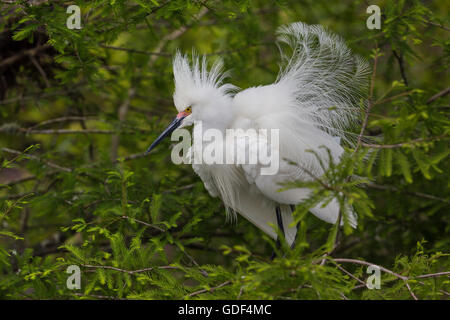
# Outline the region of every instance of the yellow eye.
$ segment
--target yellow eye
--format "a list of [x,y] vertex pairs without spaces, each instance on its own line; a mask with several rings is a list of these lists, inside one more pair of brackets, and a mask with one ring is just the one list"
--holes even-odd
[[191,107],[189,107],[185,109],[185,112],[190,113],[192,113],[192,111]]

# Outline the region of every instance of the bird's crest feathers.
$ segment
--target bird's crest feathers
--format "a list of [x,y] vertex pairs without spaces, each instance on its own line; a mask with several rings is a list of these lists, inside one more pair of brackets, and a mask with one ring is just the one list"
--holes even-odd
[[177,108],[180,111],[187,107],[187,106],[213,94],[217,94],[225,96],[230,94],[236,87],[230,84],[223,84],[224,79],[228,77],[229,73],[223,70],[223,62],[219,58],[208,71],[208,64],[205,56],[199,57],[194,51],[192,54],[192,65],[190,64],[188,56],[177,52],[173,60],[173,71],[175,83],[174,101]]

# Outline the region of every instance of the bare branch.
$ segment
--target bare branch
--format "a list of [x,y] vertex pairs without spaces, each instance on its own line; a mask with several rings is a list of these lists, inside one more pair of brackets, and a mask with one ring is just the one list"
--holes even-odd
[[56,169],[60,171],[68,172],[72,172],[74,170],[73,169],[61,166],[49,161],[44,160],[36,156],[28,154],[15,150],[2,147],[4,148],[1,148],[2,151],[7,152],[13,154],[19,155],[23,155],[30,159],[40,162],[41,162],[52,168]]
[[407,79],[405,70],[404,65],[404,60],[403,55],[402,53],[398,54],[395,50],[392,50],[393,53],[398,62],[400,70],[401,75],[405,85],[408,86],[408,79]]
[[439,23],[434,22],[430,21],[427,20],[426,22],[427,24],[441,28],[447,31],[450,31],[450,28],[447,27]]
[[392,186],[380,185],[372,183],[368,184],[367,185],[367,186],[373,188],[383,190],[387,190],[391,191],[400,192],[410,195],[419,197],[424,198],[441,201],[443,202],[450,203],[450,201],[446,200],[447,199],[442,198],[432,195],[419,192],[412,192],[404,190],[402,190],[396,187]]
[[447,88],[434,95],[428,99],[426,103],[429,104],[441,97],[442,97],[450,93],[450,87]]
[[373,94],[374,90],[375,80],[377,69],[377,64],[379,55],[378,52],[378,46],[377,44],[375,50],[374,63],[371,79],[371,83],[370,86],[368,104],[366,111],[365,109],[365,114],[363,122],[361,128],[360,133],[358,137],[356,146],[353,153],[355,154],[359,148],[361,144],[364,133],[368,124],[368,121],[371,110],[374,105],[373,101],[372,103],[373,98]]
[[443,272],[428,274],[420,275],[413,278],[417,278],[416,279],[422,278],[437,277],[446,275],[450,275],[450,271],[446,271],[448,272]]
[[217,289],[225,286],[231,284],[231,282],[232,281],[228,280],[224,282],[215,287],[213,287],[209,289],[203,289],[192,293],[187,296],[191,297],[202,293],[209,292],[213,293],[212,292]]
[[172,54],[168,53],[160,52],[152,52],[134,49],[127,48],[114,46],[107,45],[103,44],[99,44],[99,46],[106,49],[110,49],[115,50],[128,52],[133,53],[148,55],[153,55],[165,57],[172,57]]
[[146,226],[149,227],[153,228],[162,232],[166,232],[167,231],[163,229],[152,224],[150,224],[146,222],[139,220],[138,219],[127,216],[123,215],[125,216],[121,216],[121,218],[125,219],[129,219],[134,221],[138,223]]
[[67,116],[65,117],[61,117],[43,121],[32,126],[27,129],[28,131],[32,129],[50,124],[62,122],[75,121],[96,120],[101,121],[103,120],[99,120],[96,116]]
[[47,76],[45,72],[39,63],[33,55],[30,55],[30,59],[35,66],[38,71],[41,75],[44,80],[45,83],[47,88],[51,87],[50,86],[50,83]]
[[[127,95],[123,102],[118,109],[118,113],[119,125],[122,126],[128,112],[129,106],[136,92],[135,88],[131,87],[128,90]],[[117,157],[117,153],[119,145],[119,135],[117,134],[112,136],[111,143],[111,159],[116,159]]]
[[[121,131],[113,130],[91,129],[80,130],[76,129],[45,129],[39,130],[37,129],[19,128],[17,130],[22,133],[29,134],[47,134],[51,135],[58,134],[105,134],[110,135],[119,133],[127,134],[146,133],[150,132],[150,130],[137,128],[133,129],[133,131]],[[7,128],[0,128],[0,132],[8,132]]]
[[407,146],[413,144],[424,142],[437,141],[435,140],[445,139],[449,137],[446,135],[441,135],[441,136],[426,138],[420,138],[412,140],[408,142],[399,143],[395,144],[383,145],[375,144],[361,143],[361,147],[362,146],[370,148],[385,149],[397,148]]
[[107,269],[130,274],[141,273],[151,271],[157,269],[179,269],[178,267],[174,266],[162,266],[152,267],[135,270],[127,270],[111,266],[97,265],[88,265],[82,264],[81,266],[86,268],[95,269]]
[[360,260],[354,259],[339,258],[335,258],[331,260],[335,262],[350,263],[369,266],[374,266],[378,268],[386,273],[390,274],[404,281],[407,288],[410,294],[413,298],[413,299],[418,300],[417,296],[415,295],[410,286],[408,282],[408,280],[424,278],[437,277],[441,276],[450,275],[450,271],[446,272],[442,272],[422,275],[409,277],[401,275],[393,271],[381,266],[368,262]]
[[115,300],[129,300],[125,298],[121,298],[112,296],[108,296],[100,295],[90,294],[86,295],[81,293],[74,293],[74,295],[81,297],[91,297],[100,299]]
[[415,90],[411,90],[404,92],[391,97],[389,97],[385,99],[381,100],[377,100],[374,104],[374,105],[383,104],[387,102],[389,102],[403,96],[406,96],[412,93]]
[[[156,47],[152,56],[149,61],[149,66],[152,66],[155,62],[158,57],[158,54],[162,52],[163,49],[167,43],[168,42],[172,41],[184,34],[192,25],[191,23],[191,25],[183,26],[169,34],[163,37],[159,43]],[[201,7],[203,8],[194,16],[194,20],[198,20],[202,18],[207,12],[208,14],[209,9],[205,7]]]
[[27,56],[31,57],[35,55],[41,51],[43,51],[50,48],[51,46],[47,44],[30,49],[26,50],[25,50],[20,53],[13,56],[7,58],[0,62],[0,68],[7,66],[14,63],[19,60]]

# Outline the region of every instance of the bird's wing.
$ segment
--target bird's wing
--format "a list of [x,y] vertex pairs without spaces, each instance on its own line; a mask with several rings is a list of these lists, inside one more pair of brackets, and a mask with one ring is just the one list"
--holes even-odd
[[[237,212],[271,237],[276,239],[277,235],[274,228],[277,224],[275,209],[278,205],[281,209],[286,241],[291,246],[296,237],[297,229],[294,223],[289,204],[298,204],[309,196],[310,190],[305,188],[290,189],[280,192],[281,183],[301,179],[306,180],[310,177],[297,167],[282,159],[284,152],[281,153],[279,158],[280,164],[275,173],[266,175],[262,174],[262,169],[269,169],[269,165],[261,161],[259,152],[262,145],[270,145],[263,135],[250,135],[244,130],[232,132],[233,137],[225,139],[226,148],[235,150],[234,156],[243,155],[246,161],[239,161],[235,157],[232,164],[193,164],[194,170],[204,182],[205,187],[213,197],[220,196],[227,208],[229,213]],[[339,211],[339,207],[336,201],[331,201],[325,208],[320,205],[310,210],[315,216],[329,223],[336,223]],[[293,144],[290,150],[294,150],[294,154],[304,152]],[[311,162],[310,170],[318,169],[315,162]],[[248,159],[256,159],[256,162],[249,163]],[[336,140],[330,137],[329,141],[336,143]],[[351,225],[354,219],[350,217]]]
[[[321,167],[317,165],[318,161],[304,164],[309,168],[298,166],[285,159],[285,155],[289,155],[286,148],[280,150],[280,154],[274,156],[271,160],[270,166],[274,170],[269,170],[269,165],[261,162],[261,155],[260,151],[263,144],[273,147],[273,141],[269,142],[270,139],[265,139],[263,135],[258,135],[256,139],[254,135],[249,135],[245,130],[239,134],[233,133],[236,138],[234,145],[241,154],[245,154],[247,159],[258,159],[258,162],[238,164],[234,167],[236,171],[241,170],[248,186],[243,182],[239,183],[247,187],[240,191],[236,196],[236,207],[239,207],[240,197],[253,198],[253,203],[259,203],[270,200],[277,205],[286,205],[298,204],[305,200],[310,196],[311,190],[307,188],[294,188],[286,190],[281,190],[283,183],[301,180],[306,181],[314,179],[310,174],[316,172],[318,178]],[[329,223],[336,223],[339,215],[340,208],[336,199],[334,199],[325,206],[321,203],[309,210],[317,217]],[[259,226],[273,220],[273,211],[270,217],[262,216],[259,211],[247,204],[244,209],[241,205],[241,210],[242,211],[238,211]],[[296,231],[295,226],[291,226],[287,228],[293,220],[289,211],[284,211],[283,220],[290,222],[284,224],[286,230],[294,236]],[[356,227],[356,216],[350,207],[348,211],[348,220],[351,226]],[[300,155],[304,155],[308,154],[302,147],[292,144],[289,149]],[[338,148],[332,145],[338,143],[331,135],[328,140],[329,147]],[[274,165],[274,161],[279,161],[279,165]]]
[[[253,165],[229,164],[200,164],[194,162],[192,165],[195,172],[200,177],[211,196],[215,197],[218,196],[222,199],[227,209],[228,218],[234,218],[236,211],[275,240],[277,236],[274,226],[277,226],[276,212],[275,207],[280,206],[283,221],[286,241],[290,246],[294,242],[297,230],[295,226],[289,226],[293,221],[293,219],[289,205],[279,204],[262,194],[252,179],[256,172],[259,162]],[[254,151],[255,140],[247,140],[245,136],[238,134],[234,136],[236,142],[231,146],[237,150],[235,155],[244,153],[248,155]],[[224,142],[228,145],[230,146],[231,140],[227,139]],[[189,153],[191,157],[193,151],[191,147]],[[260,142],[264,143],[264,139]]]
[[205,187],[205,188],[212,197],[217,197],[219,194],[214,182],[214,181],[209,171],[204,169],[206,168],[205,167],[201,165],[197,164],[192,164],[193,169],[196,174],[200,177]]

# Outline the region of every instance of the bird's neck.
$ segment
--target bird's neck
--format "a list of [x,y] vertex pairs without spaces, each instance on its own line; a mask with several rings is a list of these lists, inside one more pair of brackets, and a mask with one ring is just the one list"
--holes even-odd
[[231,106],[232,105],[228,106],[228,102],[217,106],[217,108],[210,108],[211,111],[204,115],[203,121],[197,123],[197,125],[201,123],[203,131],[210,129],[215,129],[225,133],[226,129],[230,128],[233,121],[234,117]]
[[209,118],[210,119],[206,118],[202,121],[198,121],[194,122],[193,133],[193,141],[198,145],[208,145],[211,143],[217,142],[217,139],[224,139],[226,136],[226,129],[230,128],[233,120],[233,116],[231,112],[231,108],[226,108],[226,114],[217,114],[213,117]]

